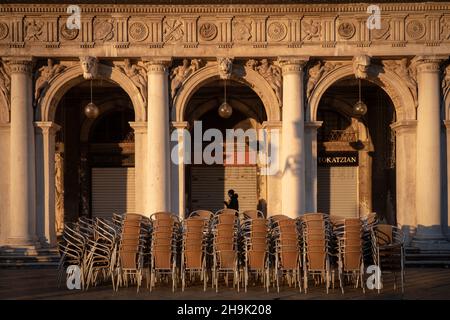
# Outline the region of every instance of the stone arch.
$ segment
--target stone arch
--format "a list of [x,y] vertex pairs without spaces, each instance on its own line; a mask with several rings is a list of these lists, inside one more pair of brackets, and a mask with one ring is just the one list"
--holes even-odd
[[[281,120],[280,107],[276,96],[273,90],[267,81],[256,71],[250,68],[240,65],[234,64],[231,80],[241,83],[248,86],[256,93],[263,103],[266,113],[268,121],[277,121]],[[217,64],[215,63],[198,70],[187,79],[179,90],[173,101],[173,105],[171,119],[178,122],[185,121],[184,114],[190,99],[192,96],[198,89],[206,84],[220,79]]]
[[[56,113],[56,110],[61,99],[68,90],[84,81],[82,67],[78,64],[67,68],[63,73],[55,77],[47,90],[38,107],[38,117],[39,121],[53,121]],[[116,67],[99,64],[98,67],[98,75],[96,79],[110,80],[119,85],[128,95],[132,102],[135,114],[135,121],[146,121],[146,108],[145,103],[139,91],[129,78]]]
[[443,107],[443,113],[442,115],[444,120],[450,120],[450,87],[444,87],[443,90],[443,104],[442,109]]
[[2,124],[9,123],[10,121],[10,110],[8,100],[8,96],[7,98],[4,94],[0,94],[0,123]]
[[[397,121],[404,120],[412,120],[416,119],[416,102],[402,78],[392,71],[379,65],[371,65],[371,71],[377,76],[371,76],[366,80],[374,83],[384,90],[393,102],[396,114]],[[338,66],[319,81],[315,87],[307,104],[306,115],[307,121],[315,121],[316,119],[318,106],[321,99],[326,90],[336,82],[350,76],[354,76],[353,67],[351,63],[340,66]]]

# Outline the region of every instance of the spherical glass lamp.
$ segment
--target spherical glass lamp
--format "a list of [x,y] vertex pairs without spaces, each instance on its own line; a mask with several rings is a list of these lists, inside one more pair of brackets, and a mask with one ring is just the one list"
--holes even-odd
[[353,107],[353,111],[356,116],[362,116],[366,114],[368,109],[366,104],[362,101],[361,100],[357,101]]
[[220,106],[218,110],[218,112],[219,116],[226,119],[231,117],[232,113],[232,108],[227,102],[223,102]]
[[99,109],[93,102],[89,102],[84,108],[84,112],[87,118],[91,119],[95,119],[99,114]]

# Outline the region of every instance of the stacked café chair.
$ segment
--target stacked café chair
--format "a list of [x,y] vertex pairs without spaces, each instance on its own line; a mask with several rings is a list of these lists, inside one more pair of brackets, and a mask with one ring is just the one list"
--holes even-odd
[[328,215],[320,213],[310,213],[308,214],[304,214],[301,218],[302,242],[302,246],[304,282],[305,293],[307,293],[308,287],[308,281],[311,275],[317,284],[326,282],[326,290],[327,294],[329,291],[331,276],[331,250],[332,232],[331,223]]
[[81,275],[80,280],[82,288],[84,288],[85,257],[87,245],[86,246],[87,240],[84,234],[79,231],[79,226],[78,222],[76,223],[67,223],[65,224],[61,242],[60,242],[58,247],[60,255],[60,259],[58,267],[58,285],[60,285],[68,266],[74,265],[78,267]]
[[195,210],[189,214],[188,218],[192,218],[207,219],[208,221],[211,220],[214,215],[214,213],[210,211],[206,210]]
[[344,277],[357,283],[355,285],[356,289],[360,281],[363,292],[365,292],[363,280],[364,271],[363,246],[363,222],[358,218],[348,218],[342,220],[342,222],[333,230],[337,240],[338,272],[340,285],[342,293],[344,293]]
[[213,218],[211,225],[213,237],[212,244],[212,253],[213,257],[212,266],[212,283],[216,288],[216,292],[218,292],[218,286],[220,275],[223,274],[227,285],[228,285],[228,277],[231,273],[233,277],[233,287],[237,286],[237,290],[239,291],[239,261],[238,257],[240,236],[239,219],[235,212],[218,212]]
[[290,287],[294,284],[294,288],[298,286],[301,293],[301,261],[300,254],[301,250],[300,243],[300,233],[298,225],[295,219],[281,217],[281,219],[274,220],[271,231],[271,235],[273,243],[274,261],[273,276],[277,287],[277,291],[279,292],[280,286],[280,278],[285,279]]
[[207,253],[209,224],[207,220],[194,216],[183,221],[182,226],[181,262],[180,264],[181,272],[182,291],[184,291],[186,284],[186,278],[188,274],[190,282],[198,276],[203,283],[205,291],[206,290],[207,280]]
[[262,218],[248,219],[244,220],[241,225],[241,229],[243,242],[243,280],[246,293],[250,275],[252,274],[256,277],[255,282],[259,278],[268,293],[270,284],[269,263],[269,253],[268,222],[263,216]]
[[[373,259],[375,264],[380,268],[381,272],[380,277],[382,277],[383,273],[393,273],[394,277],[394,290],[397,290],[397,281],[398,273],[400,273],[401,286],[402,294],[404,291],[404,282],[405,274],[404,267],[405,263],[404,242],[404,234],[400,228],[386,224],[378,224],[372,228],[372,244],[374,255]],[[378,286],[378,292],[380,292],[382,285]],[[382,283],[382,279],[378,279],[381,285]]]
[[115,289],[113,270],[115,265],[116,259],[117,242],[118,238],[117,230],[113,226],[112,221],[102,218],[96,218],[94,221],[94,229],[93,238],[88,239],[87,243],[89,248],[86,260],[86,271],[87,275],[86,282],[86,289],[88,289],[90,285],[97,285],[99,280],[99,275],[101,275],[103,281],[110,279],[112,280],[113,289]]
[[363,253],[364,261],[365,265],[371,265],[375,264],[374,258],[376,255],[376,248],[377,247],[373,246],[372,235],[373,229],[379,222],[378,215],[374,212],[372,212],[361,218],[362,223],[363,227],[363,236],[362,234],[363,242]]
[[119,287],[124,285],[128,286],[129,282],[136,283],[138,293],[145,272],[148,284],[149,275],[148,274],[148,268],[145,268],[145,255],[147,244],[149,240],[149,235],[151,223],[146,217],[136,214],[125,214],[123,219],[120,240],[118,248],[118,254],[117,263],[115,269],[117,274],[116,287],[116,292]]
[[177,276],[178,272],[177,266],[178,246],[180,239],[180,223],[178,217],[171,213],[167,212],[159,212],[154,214],[150,217],[152,221],[151,255],[150,274],[150,292],[155,287],[157,282],[161,282],[164,278],[168,283],[170,277],[172,281],[172,291],[174,292],[177,284],[178,278]]

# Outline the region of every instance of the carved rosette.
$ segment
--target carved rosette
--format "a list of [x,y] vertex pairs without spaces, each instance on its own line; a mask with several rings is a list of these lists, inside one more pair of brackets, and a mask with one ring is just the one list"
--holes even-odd
[[131,23],[130,27],[129,28],[129,37],[133,40],[138,42],[143,41],[147,38],[149,34],[149,30],[147,26],[144,22],[138,21]]
[[62,38],[69,41],[75,40],[78,37],[79,33],[79,29],[73,28],[75,29],[69,29],[66,24],[67,23],[62,23],[61,27],[60,28],[60,33]]
[[281,41],[286,37],[287,33],[287,28],[285,24],[281,22],[273,22],[268,25],[267,30],[267,34],[269,39],[273,41]]
[[406,33],[410,39],[414,40],[418,40],[422,38],[425,34],[426,33],[426,29],[425,25],[422,21],[418,20],[410,20],[406,25]]
[[351,22],[342,22],[338,27],[338,33],[341,38],[347,40],[351,39],[355,34],[356,30],[355,25]]
[[214,23],[206,22],[202,24],[199,29],[199,33],[200,39],[204,40],[205,41],[210,41],[214,40],[217,36],[218,32],[217,26]]

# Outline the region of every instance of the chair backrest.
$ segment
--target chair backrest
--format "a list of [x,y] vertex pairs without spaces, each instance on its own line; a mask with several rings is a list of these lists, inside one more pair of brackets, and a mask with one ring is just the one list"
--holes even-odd
[[215,215],[226,214],[232,214],[236,216],[238,216],[239,212],[237,210],[226,208],[222,209],[221,209],[217,211],[216,211]]
[[200,218],[211,219],[214,214],[213,212],[206,210],[197,210],[192,212],[191,212],[188,217],[191,218]]
[[257,210],[247,210],[243,212],[243,214],[245,219],[251,219],[264,218],[264,215],[261,211]]

